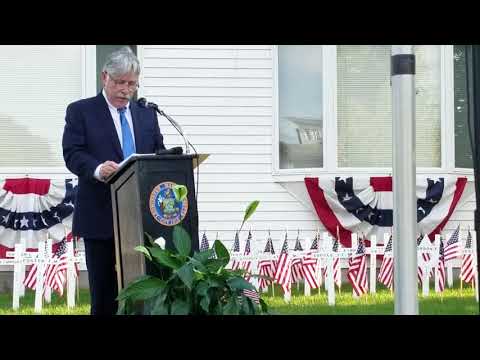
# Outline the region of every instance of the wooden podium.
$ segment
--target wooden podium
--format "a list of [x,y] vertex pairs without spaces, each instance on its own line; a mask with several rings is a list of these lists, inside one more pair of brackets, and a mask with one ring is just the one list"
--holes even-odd
[[[193,170],[209,156],[207,155],[173,155],[135,154],[121,163],[119,168],[107,181],[111,187],[116,258],[116,266],[119,291],[139,276],[147,274],[153,275],[159,273],[150,263],[146,261],[144,255],[134,250],[136,246],[145,244],[145,231],[155,240],[162,236],[166,241],[166,249],[173,249],[172,233],[174,225],[178,223],[190,234],[192,241],[192,252],[198,249],[198,217]],[[188,192],[187,198],[182,202],[175,201],[172,189],[175,184],[187,186]]]

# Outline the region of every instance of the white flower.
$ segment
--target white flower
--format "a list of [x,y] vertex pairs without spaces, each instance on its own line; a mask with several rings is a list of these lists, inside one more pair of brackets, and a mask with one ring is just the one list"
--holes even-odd
[[160,246],[161,249],[165,249],[165,244],[166,242],[164,238],[162,237],[157,238],[154,242],[156,244],[159,246]]

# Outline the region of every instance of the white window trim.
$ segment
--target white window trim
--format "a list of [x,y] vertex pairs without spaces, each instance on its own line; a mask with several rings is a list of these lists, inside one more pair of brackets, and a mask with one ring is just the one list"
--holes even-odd
[[[272,176],[275,182],[302,181],[306,176],[354,174],[361,174],[373,176],[387,176],[392,174],[392,167],[371,167],[367,168],[355,167],[350,168],[338,167],[337,141],[338,137],[337,128],[337,72],[336,45],[323,46],[322,58],[323,84],[323,95],[324,159],[324,168],[279,169],[279,162],[278,77],[278,46],[274,46],[272,51],[273,87],[273,126],[274,130],[272,147],[273,153],[273,158]],[[454,76],[453,45],[442,45],[440,49],[441,75],[440,83],[441,109],[441,156],[440,167],[417,167],[417,174],[456,174],[468,176],[469,181],[473,179],[473,169],[461,168],[455,168],[454,99]]]
[[[82,45],[81,50],[81,93],[82,99],[96,95],[96,45]],[[65,166],[61,167],[0,167],[0,178],[25,177],[60,179],[75,177]]]

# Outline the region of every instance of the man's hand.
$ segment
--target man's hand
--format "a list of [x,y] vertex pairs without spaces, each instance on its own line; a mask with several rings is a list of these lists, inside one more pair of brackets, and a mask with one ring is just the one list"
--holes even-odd
[[118,164],[112,161],[107,161],[103,163],[100,168],[100,176],[102,179],[106,179],[107,178],[119,168]]

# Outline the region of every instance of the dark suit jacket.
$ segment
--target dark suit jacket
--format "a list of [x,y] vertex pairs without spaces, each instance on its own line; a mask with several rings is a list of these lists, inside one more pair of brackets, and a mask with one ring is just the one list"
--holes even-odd
[[[104,96],[101,93],[95,97],[77,101],[68,106],[66,112],[66,122],[62,142],[64,159],[67,167],[72,173],[78,176],[78,188],[73,219],[73,234],[85,238],[113,238],[113,221],[111,197],[109,185],[94,178],[94,172],[98,165],[108,160],[120,163],[123,159],[123,154],[114,123]],[[133,100],[130,104],[135,137],[136,153],[153,153],[158,149],[164,149],[163,138],[160,132],[156,114],[153,109],[140,107]]]

